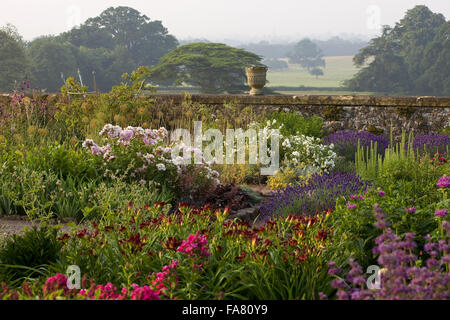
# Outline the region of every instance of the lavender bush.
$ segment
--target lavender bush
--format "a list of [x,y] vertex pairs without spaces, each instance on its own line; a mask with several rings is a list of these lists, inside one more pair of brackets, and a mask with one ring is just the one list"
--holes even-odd
[[[377,239],[372,252],[378,256],[378,262],[381,267],[380,274],[380,285],[378,289],[370,289],[366,287],[367,281],[363,275],[363,270],[357,262],[351,259],[349,262],[351,269],[343,279],[339,277],[332,282],[332,286],[336,288],[338,298],[342,300],[370,300],[374,299],[383,300],[417,299],[424,300],[434,299],[439,300],[450,300],[450,276],[449,272],[450,258],[450,222],[442,221],[440,233],[442,238],[437,242],[431,242],[429,234],[426,238],[429,242],[425,244],[424,249],[425,253],[419,250],[413,233],[406,233],[403,240],[390,229],[389,223],[384,220],[385,216],[379,207],[375,206],[376,226],[384,231]],[[336,276],[342,271],[331,261],[329,273]],[[422,258],[426,255],[427,259]]]
[[275,192],[272,197],[262,203],[260,210],[261,214],[259,219],[266,220],[273,216],[293,214],[295,215],[308,214],[313,214],[330,209],[334,209],[336,203],[336,199],[340,196],[347,196],[358,192],[363,189],[367,189],[367,183],[361,180],[353,173],[342,173],[333,171],[328,174],[321,175],[317,174],[313,175],[306,185],[289,186],[284,190]]
[[387,139],[382,136],[378,136],[372,133],[366,132],[359,132],[348,130],[344,130],[335,132],[324,138],[324,143],[329,145],[332,144],[334,145],[334,150],[340,155],[346,158],[347,160],[352,161],[355,159],[355,155],[359,139],[361,147],[370,147],[371,143],[373,144],[377,143],[377,149],[380,154],[383,154],[385,149],[388,147],[389,143]]
[[442,135],[435,132],[431,132],[431,133],[423,135],[422,134],[416,135],[413,141],[413,148],[415,152],[423,153],[427,153],[433,155],[437,153],[442,154],[446,154],[449,146],[450,146],[450,137],[447,135]]

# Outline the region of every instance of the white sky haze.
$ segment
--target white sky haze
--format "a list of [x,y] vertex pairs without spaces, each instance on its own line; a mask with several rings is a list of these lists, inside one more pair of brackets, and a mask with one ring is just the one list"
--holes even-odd
[[87,19],[98,15],[107,8],[113,6],[127,6],[132,7],[145,14],[152,20],[161,20],[166,28],[179,39],[202,38],[218,41],[225,39],[239,41],[295,41],[305,36],[325,39],[337,34],[352,35],[368,38],[378,34],[378,27],[383,24],[392,25],[403,17],[406,11],[419,4],[427,5],[432,11],[442,13],[448,19],[450,15],[450,0],[308,0],[278,0],[274,1],[262,0],[149,0],[120,1],[98,0],[48,0],[34,1],[30,0],[10,1],[1,0],[0,15],[0,26],[10,23],[16,26],[24,39],[29,40],[42,35],[55,34],[69,30],[71,26],[81,23]]

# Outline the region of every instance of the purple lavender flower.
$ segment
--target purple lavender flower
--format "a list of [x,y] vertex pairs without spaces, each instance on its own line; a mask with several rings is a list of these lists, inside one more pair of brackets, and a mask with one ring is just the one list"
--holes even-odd
[[389,143],[387,139],[382,136],[378,136],[374,134],[367,132],[359,132],[348,130],[344,130],[342,131],[338,131],[324,138],[324,144],[333,144],[336,152],[340,155],[344,157],[349,160],[354,160],[355,155],[357,146],[359,140],[361,147],[370,147],[371,144],[377,144],[377,151],[381,154],[383,154],[385,149],[388,147]]
[[450,137],[447,135],[443,135],[433,132],[429,134],[423,135],[416,135],[413,141],[413,149],[416,153],[418,151],[422,153],[427,153],[433,155],[437,153],[442,154],[446,152],[447,148],[450,144]]
[[368,184],[358,178],[356,174],[342,173],[335,171],[323,175],[317,174],[312,176],[307,185],[291,186],[282,191],[278,191],[269,198],[264,200],[261,205],[260,212],[261,212],[260,219],[264,221],[270,219],[273,215],[290,214],[313,214],[330,209],[334,209],[336,204],[336,199],[341,196],[348,196],[367,189]]
[[[447,252],[450,247],[450,241],[441,239],[438,243],[426,243],[424,249],[431,255],[425,262],[425,266],[420,267],[415,264],[418,258],[414,253],[417,245],[412,239],[416,236],[411,233],[406,233],[403,241],[388,227],[375,241],[376,245],[373,249],[374,253],[378,255],[378,262],[381,268],[380,272],[381,286],[377,291],[364,287],[364,279],[359,266],[353,259],[348,260],[351,268],[345,278],[347,282],[340,279],[332,280],[331,285],[338,290],[337,295],[338,299],[345,299],[360,300],[364,299],[385,300],[415,299],[426,300],[450,300],[450,278],[446,269],[439,266],[450,262],[450,256]],[[448,222],[444,221],[442,225],[446,224],[446,228],[450,227]]]

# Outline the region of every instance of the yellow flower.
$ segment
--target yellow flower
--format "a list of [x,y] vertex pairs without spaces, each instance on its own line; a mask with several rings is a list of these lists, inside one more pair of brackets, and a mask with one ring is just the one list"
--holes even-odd
[[104,120],[105,114],[102,112],[98,112],[96,115],[97,119],[102,120]]
[[97,123],[96,119],[92,119],[89,124],[90,128],[92,129],[96,129]]
[[139,107],[137,113],[140,115],[144,115],[146,111],[147,110],[143,107]]
[[31,101],[32,100],[28,97],[26,97],[22,99],[23,103],[27,106],[30,105]]
[[23,143],[23,138],[20,134],[16,134],[13,136],[15,141],[20,144]]
[[127,111],[128,107],[126,104],[122,104],[120,107],[120,111],[124,113]]
[[34,126],[29,126],[27,130],[27,134],[31,137],[35,135],[36,133],[36,127]]
[[74,136],[70,139],[70,143],[73,147],[74,146],[78,143],[78,138]]
[[45,128],[39,128],[38,130],[38,134],[42,136],[47,136],[48,134],[48,130]]
[[81,105],[81,108],[83,112],[87,113],[91,110],[90,109],[89,105],[85,102]]

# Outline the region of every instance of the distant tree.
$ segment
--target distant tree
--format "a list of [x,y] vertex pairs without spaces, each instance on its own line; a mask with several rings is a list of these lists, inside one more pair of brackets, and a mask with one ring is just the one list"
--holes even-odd
[[0,29],[0,92],[8,92],[12,90],[16,81],[23,81],[25,77],[28,63],[26,59],[24,45],[23,41],[16,28],[10,24],[5,27]]
[[262,61],[269,69],[270,70],[281,70],[286,69],[288,68],[288,64],[284,61],[279,59],[266,59]]
[[88,19],[82,27],[88,31],[92,30],[96,31],[96,36],[103,39],[105,33],[113,39],[115,44],[126,48],[130,53],[136,65],[144,65],[151,66],[156,64],[161,56],[176,48],[178,43],[175,37],[169,34],[166,28],[162,25],[161,21],[151,21],[147,16],[132,8],[120,6],[115,8],[111,7],[104,11],[97,17]]
[[291,63],[298,64],[309,71],[314,68],[325,67],[325,60],[322,58],[323,56],[321,51],[315,43],[309,39],[303,39],[295,45],[293,51],[288,54],[289,59]]
[[317,80],[318,76],[323,76],[324,74],[323,70],[319,68],[314,68],[309,71],[310,74],[316,77]]
[[321,50],[324,56],[353,56],[357,54],[359,50],[367,46],[369,42],[365,41],[356,39],[352,40],[346,40],[336,36],[326,40],[313,40]]
[[434,13],[425,6],[421,5],[407,11],[403,19],[393,27],[385,26],[381,36],[371,40],[370,44],[359,52],[354,58],[355,65],[361,67],[368,64],[346,83],[351,90],[372,91],[402,94],[429,94],[442,95],[449,94],[449,63],[450,51],[448,23],[443,15]]
[[77,48],[68,42],[62,42],[54,37],[41,37],[32,41],[27,51],[27,53],[31,63],[31,70],[33,75],[37,82],[37,85],[42,89],[53,92],[58,91],[63,84],[61,77],[61,72],[66,77],[77,75]]
[[156,83],[170,79],[174,79],[174,84],[180,84],[184,83],[200,87],[202,92],[215,93],[226,91],[230,93],[242,92],[246,88],[245,84],[246,82],[245,67],[252,65],[260,65],[261,57],[257,55],[243,50],[230,47],[223,44],[215,43],[195,43],[181,46],[165,55],[160,59],[159,64],[150,70],[150,79]]
[[89,26],[84,24],[79,27],[76,27],[71,30],[67,32],[62,33],[60,36],[62,39],[71,43],[77,47],[84,47],[93,49],[98,48],[104,48],[108,49],[113,50],[116,45],[116,42],[113,36],[106,30],[97,26]]

